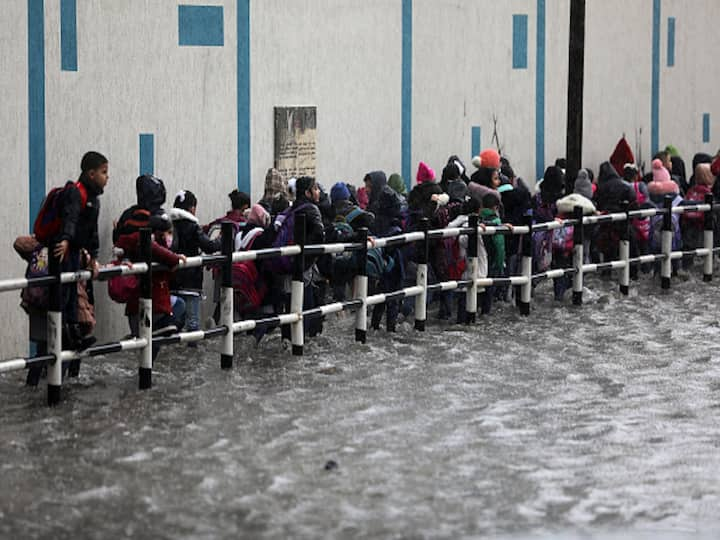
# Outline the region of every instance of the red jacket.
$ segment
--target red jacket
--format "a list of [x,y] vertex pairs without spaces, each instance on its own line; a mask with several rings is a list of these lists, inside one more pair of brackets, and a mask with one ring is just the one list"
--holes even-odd
[[[152,291],[153,313],[172,314],[172,309],[170,294],[170,285],[171,273],[166,271],[154,271],[152,279]],[[122,249],[127,257],[132,261],[139,262],[139,231],[129,234],[121,235],[116,242],[116,246]],[[152,245],[152,260],[169,267],[176,267],[180,260],[178,255],[153,240]],[[127,303],[126,314],[138,314],[138,301],[133,300]]]

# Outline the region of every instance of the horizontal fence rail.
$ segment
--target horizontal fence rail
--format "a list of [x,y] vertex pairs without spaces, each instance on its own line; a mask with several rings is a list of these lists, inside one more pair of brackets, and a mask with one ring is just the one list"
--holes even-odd
[[[714,204],[710,195],[703,204],[671,206],[671,197],[665,199],[663,208],[645,208],[613,213],[583,216],[583,208],[576,207],[572,216],[534,224],[529,216],[523,225],[486,225],[479,223],[477,215],[471,215],[467,226],[429,230],[429,220],[422,219],[418,231],[380,238],[369,238],[366,229],[358,230],[356,242],[305,245],[305,215],[296,216],[294,235],[297,244],[282,247],[233,252],[233,227],[229,222],[222,225],[222,252],[218,254],[189,257],[179,262],[178,269],[212,266],[220,268],[220,325],[214,329],[180,332],[158,336],[153,334],[152,318],[152,273],[169,269],[151,260],[151,232],[147,228],[141,231],[139,262],[106,265],[94,274],[90,271],[60,272],[58,259],[49,257],[49,276],[0,280],[0,292],[33,287],[48,287],[50,300],[47,315],[47,354],[0,361],[0,373],[46,365],[48,369],[48,405],[56,405],[60,400],[62,363],[124,351],[139,351],[139,388],[151,388],[153,349],[163,345],[194,342],[221,337],[221,368],[231,368],[234,352],[233,335],[268,327],[290,326],[293,355],[302,355],[304,340],[303,322],[345,311],[355,311],[355,338],[365,343],[367,331],[367,308],[390,301],[415,298],[415,329],[425,330],[427,296],[433,292],[465,291],[467,324],[476,321],[478,293],[491,286],[517,286],[516,301],[522,315],[529,315],[532,287],[540,281],[567,277],[572,279],[573,304],[581,305],[584,274],[619,270],[620,293],[628,295],[630,270],[632,266],[660,263],[661,288],[670,288],[671,261],[689,257],[700,257],[704,259],[703,276],[705,281],[712,280],[713,256],[720,248],[714,246]],[[102,280],[137,274],[140,278],[139,335],[117,341],[93,346],[81,351],[62,350],[61,287],[81,281]],[[291,257],[293,261],[290,292],[290,311],[262,318],[233,321],[232,265],[239,262],[264,260],[275,257]],[[353,253],[357,264],[353,286],[354,298],[303,310],[303,275],[308,257]],[[367,253],[369,249],[405,246],[414,243],[417,266],[416,284],[394,291],[368,294]],[[460,237],[467,238],[467,268],[463,278],[429,284],[427,275],[431,242]],[[572,266],[533,273],[533,233],[556,230],[573,226]],[[483,238],[497,235],[520,235],[519,276],[491,277],[480,275],[479,255],[485,251]],[[620,228],[619,260],[586,264],[584,250],[585,227],[601,224]],[[632,219],[662,216],[661,252],[629,257],[630,223]],[[672,215],[701,211],[704,216],[703,248],[672,252]]]

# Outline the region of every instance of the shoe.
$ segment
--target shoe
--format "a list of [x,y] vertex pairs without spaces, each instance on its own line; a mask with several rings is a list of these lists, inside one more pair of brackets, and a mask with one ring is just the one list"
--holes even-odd
[[177,327],[173,324],[169,324],[167,325],[163,325],[157,328],[153,328],[152,337],[162,337],[171,335],[177,332]]

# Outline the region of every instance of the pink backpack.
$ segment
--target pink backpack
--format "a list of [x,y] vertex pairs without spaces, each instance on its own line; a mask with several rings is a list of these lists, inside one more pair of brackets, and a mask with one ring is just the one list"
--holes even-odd
[[[636,239],[643,242],[648,242],[650,235],[650,231],[651,225],[650,218],[634,218],[630,221],[635,232]],[[646,196],[639,189],[639,182],[634,182],[633,185],[635,191],[637,204],[640,205],[644,204],[647,200]]]

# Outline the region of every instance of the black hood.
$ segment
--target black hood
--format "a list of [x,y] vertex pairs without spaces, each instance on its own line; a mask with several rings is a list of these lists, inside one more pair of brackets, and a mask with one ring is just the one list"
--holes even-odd
[[136,186],[137,202],[140,207],[150,211],[152,213],[156,213],[160,211],[162,206],[166,200],[166,192],[164,184],[162,180],[156,177],[149,175],[142,175],[136,179]]
[[383,189],[387,184],[387,179],[385,173],[382,171],[372,171],[365,176],[364,180],[369,180],[371,185],[370,201],[371,203],[378,200]]

